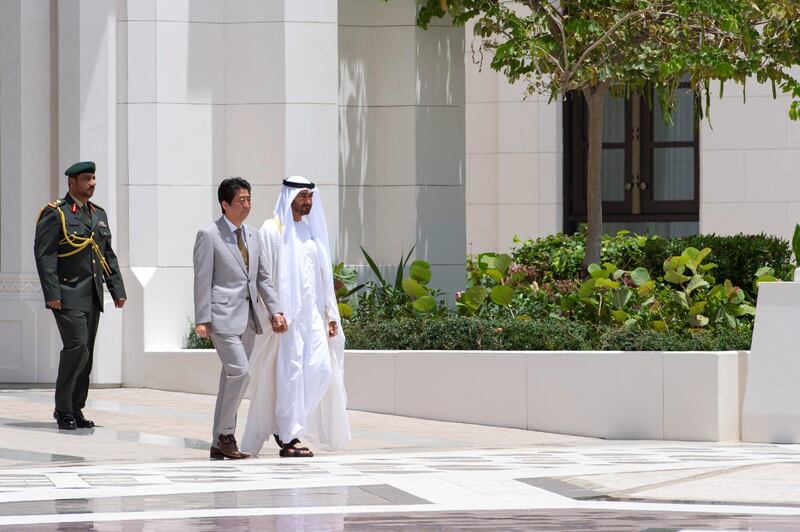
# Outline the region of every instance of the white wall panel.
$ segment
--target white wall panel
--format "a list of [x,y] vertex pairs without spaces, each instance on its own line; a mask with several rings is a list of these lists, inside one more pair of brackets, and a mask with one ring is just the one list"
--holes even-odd
[[[370,41],[364,44],[369,62],[367,81],[368,98],[371,105],[384,106],[417,105],[416,57],[415,50],[416,29],[413,25],[401,26],[374,27]],[[386,61],[387,56],[392,60]]]
[[285,101],[285,89],[284,74],[285,28],[283,23],[230,24],[224,26],[224,62],[218,67],[224,70],[225,104],[277,103]]
[[[663,384],[661,355],[657,353],[645,353],[555,352],[529,355],[528,374],[528,429],[569,434],[631,439],[661,439],[663,435]],[[556,374],[566,378],[553,378]]]
[[396,359],[397,397],[397,415],[518,428],[526,428],[526,364],[525,355],[506,353],[441,353],[435,358],[426,353],[406,353]]
[[[403,166],[413,151],[410,139],[400,134],[391,135],[386,133],[390,120],[397,122],[408,118],[408,113],[403,113],[403,108],[376,108],[365,106],[339,106],[339,141],[338,145],[339,171],[339,181],[343,187],[376,185],[379,178],[385,183],[404,182],[403,175],[388,177],[395,172],[396,165]],[[394,147],[390,141],[383,142],[377,137],[394,136]],[[376,170],[379,166],[382,170],[381,175]],[[381,145],[386,147],[381,152]],[[383,127],[377,128],[379,122]]]
[[[225,161],[224,168],[227,175],[245,176],[252,185],[277,185],[286,175],[286,163],[284,154],[286,149],[286,132],[285,123],[287,110],[284,105],[266,104],[264,105],[226,105],[225,110]],[[308,144],[309,152],[314,150],[313,145]]]
[[229,2],[217,0],[156,0],[156,18],[163,21],[220,22],[225,22],[225,7]]
[[222,175],[225,175],[225,111],[224,106],[177,104],[172,105],[159,105],[157,111],[157,137],[160,141],[157,155],[159,184],[172,186],[177,185],[203,185],[218,184]]
[[544,204],[561,204],[563,201],[563,155],[560,153],[540,152],[537,157],[538,167],[538,172],[539,200]]
[[485,252],[502,250],[497,247],[497,225],[499,207],[496,205],[489,205],[473,204],[468,207],[467,216],[466,234],[467,242],[467,253],[474,254]]
[[416,123],[416,109],[412,107],[371,107],[368,112],[370,121],[367,128],[374,133],[370,141],[366,156],[374,160],[374,173],[372,177],[377,185],[409,186],[414,185],[416,181],[417,162]]
[[[562,204],[539,204],[536,210],[538,215],[537,226],[538,235],[548,235],[560,232],[562,227]],[[510,249],[501,249],[498,251],[507,251]],[[509,248],[512,246],[509,243]]]
[[158,21],[156,26],[157,80],[157,97],[159,102],[174,103],[224,103],[225,72],[223,66],[225,56],[224,37],[225,26],[221,24],[213,24]]
[[197,230],[219,218],[221,213],[217,199],[217,184],[209,186],[181,186],[159,187],[157,202],[158,237],[158,266],[165,270],[171,267],[191,267],[193,263],[193,247]]
[[454,105],[459,107],[463,104],[465,96],[465,79],[464,66],[461,60],[463,56],[463,29],[459,27],[443,27],[429,26],[427,30],[416,28],[415,33],[416,47],[419,51],[416,57],[416,101],[421,105]]
[[127,52],[125,56],[127,74],[126,78],[127,84],[125,88],[127,96],[126,102],[134,102],[151,103],[156,101],[156,22],[151,21],[131,21],[125,25],[127,40]]
[[519,204],[535,204],[539,202],[537,173],[538,167],[538,154],[529,152],[525,153],[502,153],[497,156],[499,161],[496,185],[498,192],[498,202],[504,205]]
[[700,233],[733,234],[740,233],[755,234],[763,232],[775,235],[790,235],[794,228],[796,220],[788,220],[789,203],[781,202],[755,203],[743,203],[728,202],[724,203],[701,203],[700,214]]
[[226,2],[225,9],[226,20],[231,23],[238,22],[244,23],[263,22],[279,22],[284,20],[284,16],[285,2],[274,0],[235,0]]
[[466,175],[470,177],[467,180],[467,187],[468,193],[467,202],[471,205],[496,205],[498,202],[499,192],[498,185],[499,163],[499,154],[486,154],[478,153],[467,155]]
[[503,153],[534,152],[538,150],[538,104],[531,102],[504,102],[498,104],[498,152]]
[[[168,230],[165,225],[160,232],[158,211],[160,187],[136,185],[128,187],[127,194],[130,207],[126,214],[128,219],[128,234],[132,236],[129,240],[127,249],[130,267],[158,265],[158,247],[161,232]],[[189,239],[189,235],[182,226],[173,226],[175,230]]]
[[0,359],[0,372],[2,373],[4,382],[15,382],[24,381],[32,377],[33,373],[26,363],[26,357],[23,340],[23,322],[20,320],[0,319],[0,336],[3,340],[3,355]]
[[314,103],[333,104],[337,103],[338,87],[338,64],[337,57],[338,30],[335,24],[298,23],[285,24],[286,101],[292,103]]
[[469,154],[481,153],[488,154],[495,154],[499,152],[498,112],[497,105],[493,103],[468,103],[465,110],[466,136],[466,152]]
[[334,104],[289,104],[285,106],[286,120],[285,132],[286,144],[286,175],[303,175],[317,183],[333,184],[338,182],[338,105]]
[[[132,185],[155,185],[158,181],[158,154],[160,150],[157,133],[157,105],[153,103],[142,103],[124,105],[124,111],[127,128],[127,142],[125,148],[127,159],[127,182]],[[160,148],[168,152],[172,150],[170,146],[166,145]]]
[[327,0],[284,0],[285,20],[289,21],[310,22],[324,22],[336,24],[338,18],[337,7],[338,2]]
[[464,110],[462,106],[451,106],[417,106],[416,111],[415,126],[416,148],[416,162],[417,168],[416,183],[422,185],[444,186],[449,185],[465,186],[465,142],[464,131],[465,125]]
[[124,20],[133,21],[153,21],[156,17],[156,0],[128,0],[124,2],[125,9],[121,14],[124,18]]
[[730,202],[740,202],[745,201],[745,152],[737,150],[707,150],[702,152],[700,163],[700,199],[705,203]]
[[725,149],[765,149],[786,147],[786,131],[784,124],[789,121],[787,113],[788,109],[787,99],[774,100],[770,97],[751,97],[744,105],[740,99],[725,98],[713,101],[711,111],[711,127],[706,120],[701,123],[702,150]]
[[506,251],[513,241],[514,237],[518,237],[523,240],[531,235],[536,235],[540,234],[539,227],[539,205],[535,204],[527,204],[521,205],[506,204],[498,206],[498,242],[493,251]]

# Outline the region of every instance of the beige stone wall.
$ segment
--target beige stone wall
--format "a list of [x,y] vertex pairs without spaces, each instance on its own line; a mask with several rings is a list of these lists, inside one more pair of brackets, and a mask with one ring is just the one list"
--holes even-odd
[[522,83],[511,85],[503,75],[492,71],[489,65],[490,58],[485,56],[482,67],[473,61],[480,56],[473,54],[471,45],[478,46],[470,26],[465,29],[467,193],[467,240],[469,252],[507,251],[515,234],[522,239],[547,235],[562,230],[563,134],[560,102],[548,104],[546,96],[534,95],[525,99],[525,89]]
[[711,125],[705,120],[701,126],[700,161],[700,230],[704,233],[733,234],[740,232],[774,234],[790,239],[796,223],[800,221],[800,124],[787,118],[791,99],[782,95],[774,100],[770,85],[759,85],[752,81],[747,86],[747,99],[743,102],[741,87],[730,84],[726,86],[723,99],[712,98]]

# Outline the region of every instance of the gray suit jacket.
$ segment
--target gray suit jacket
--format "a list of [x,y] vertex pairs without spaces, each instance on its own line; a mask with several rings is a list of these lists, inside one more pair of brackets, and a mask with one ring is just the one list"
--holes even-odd
[[196,324],[210,323],[212,331],[216,333],[241,334],[245,331],[250,313],[255,317],[257,334],[261,334],[267,323],[267,317],[262,306],[257,303],[259,294],[271,316],[279,312],[277,294],[271,280],[271,273],[268,269],[267,262],[257,231],[251,227],[243,224],[249,256],[249,269],[245,268],[244,261],[237,245],[236,237],[223,217],[198,231],[194,247],[193,259],[194,265],[194,299]]

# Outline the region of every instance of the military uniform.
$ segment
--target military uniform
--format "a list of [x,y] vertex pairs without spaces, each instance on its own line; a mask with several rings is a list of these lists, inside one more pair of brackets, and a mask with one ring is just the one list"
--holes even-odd
[[58,417],[71,412],[78,421],[78,426],[94,426],[90,421],[88,425],[81,425],[82,415],[88,392],[94,345],[103,299],[103,281],[105,280],[114,299],[126,298],[124,287],[116,256],[111,245],[111,235],[105,210],[89,201],[80,209],[72,195],[68,194],[62,199],[52,202],[43,208],[37,221],[34,249],[37,267],[45,301],[61,300],[61,308],[52,310],[64,345],[60,355],[55,394],[56,415],[61,428],[62,420]]

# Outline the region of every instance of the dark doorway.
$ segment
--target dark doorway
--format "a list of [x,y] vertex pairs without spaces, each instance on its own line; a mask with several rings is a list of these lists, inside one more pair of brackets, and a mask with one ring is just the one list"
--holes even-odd
[[[655,234],[663,236],[679,236],[697,233],[699,216],[699,142],[694,116],[695,95],[683,83],[677,91],[677,105],[672,114],[672,125],[663,122],[661,106],[655,93],[649,100],[636,92],[627,99],[607,96],[605,104],[602,174],[604,233],[612,234],[623,228],[641,234]],[[580,93],[573,93],[564,104],[564,232],[573,233],[586,219],[586,166],[588,119],[586,101]]]

